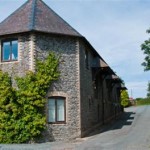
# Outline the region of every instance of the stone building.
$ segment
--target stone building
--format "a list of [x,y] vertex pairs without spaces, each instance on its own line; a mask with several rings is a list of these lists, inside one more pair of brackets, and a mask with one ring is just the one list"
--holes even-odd
[[122,112],[122,108],[120,104],[120,97],[121,81],[100,55],[97,52],[87,40],[87,39],[74,29],[51,9],[41,0],[29,0],[2,22],[0,24],[0,69],[5,72],[8,72],[12,77],[16,76],[24,76],[27,70],[35,71],[35,58],[42,59],[46,57],[49,51],[53,51],[61,57],[59,68],[61,75],[58,81],[55,82],[49,90],[47,94],[46,114],[47,118],[47,130],[44,134],[45,141],[60,140],[66,140],[84,136],[98,124],[102,124],[117,116]]

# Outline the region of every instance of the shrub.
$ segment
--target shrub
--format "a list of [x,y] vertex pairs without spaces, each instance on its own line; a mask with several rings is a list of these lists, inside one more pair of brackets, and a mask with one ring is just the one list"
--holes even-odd
[[135,104],[140,105],[150,105],[150,98],[144,98],[135,102],[137,103]]
[[58,79],[59,75],[58,68],[58,60],[53,53],[50,53],[47,58],[43,61],[37,60],[36,63],[36,71],[34,72],[29,71],[24,77],[16,77],[17,89],[12,88],[11,77],[7,74],[9,73],[4,73],[0,71],[0,123],[0,143],[21,143],[26,142],[33,139],[41,134],[45,127],[46,122],[46,118],[44,114],[44,110],[46,101],[45,97],[48,89],[53,81]]

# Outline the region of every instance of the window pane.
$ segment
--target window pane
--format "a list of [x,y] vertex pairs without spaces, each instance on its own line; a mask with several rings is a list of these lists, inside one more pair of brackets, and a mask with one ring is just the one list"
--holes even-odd
[[16,40],[17,41],[12,41],[12,60],[18,60],[18,41]]
[[48,116],[48,121],[51,122],[55,122],[55,100],[54,99],[50,99],[48,102],[48,110],[49,108],[48,113],[49,113]]
[[57,99],[57,121],[65,121],[65,117],[64,108],[64,100],[59,99],[58,101]]
[[3,45],[3,50],[2,54],[3,52],[2,60],[5,61],[9,61],[10,59],[10,48],[11,50],[10,46],[10,42],[4,42]]

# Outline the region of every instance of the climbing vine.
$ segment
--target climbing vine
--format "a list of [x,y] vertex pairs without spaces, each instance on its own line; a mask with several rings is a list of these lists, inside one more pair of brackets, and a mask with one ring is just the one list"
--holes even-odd
[[9,73],[2,73],[4,72],[0,71],[0,124],[0,143],[21,143],[26,142],[33,139],[41,134],[45,127],[46,122],[46,118],[44,114],[46,99],[45,97],[48,89],[53,81],[58,79],[59,75],[58,67],[59,61],[55,56],[53,53],[50,53],[47,58],[43,61],[39,60],[36,61],[36,71],[34,72],[29,72],[23,77],[17,77],[15,78],[17,85],[17,89],[12,88],[11,77],[7,74]]

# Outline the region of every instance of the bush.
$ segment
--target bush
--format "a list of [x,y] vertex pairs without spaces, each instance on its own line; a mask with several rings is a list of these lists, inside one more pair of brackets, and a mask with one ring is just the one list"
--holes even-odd
[[150,105],[150,98],[144,98],[140,100],[136,100],[136,104],[139,105]]
[[0,123],[0,143],[21,143],[26,142],[33,139],[41,134],[45,127],[46,122],[46,118],[44,114],[44,112],[46,100],[45,96],[49,87],[52,82],[52,81],[57,80],[59,76],[58,67],[58,59],[53,55],[55,54],[50,53],[47,58],[43,61],[36,61],[36,72],[28,72],[25,77],[16,77],[17,89],[13,89],[11,81],[11,77],[9,77],[8,73],[4,73],[0,71]]
[[121,93],[121,104],[124,108],[125,107],[129,106],[129,102],[130,104],[129,99],[128,92],[126,90],[122,90]]

